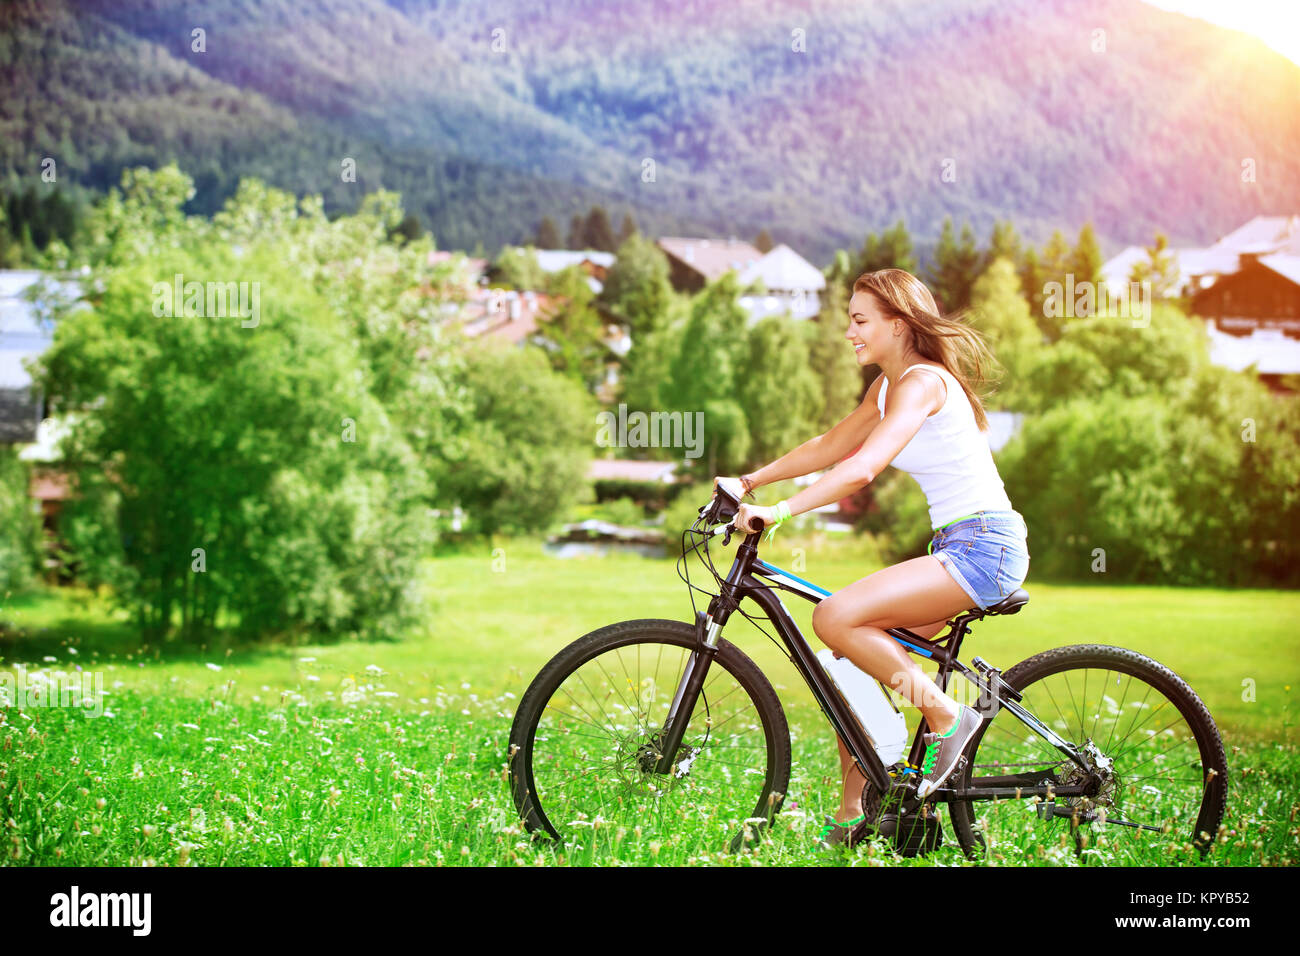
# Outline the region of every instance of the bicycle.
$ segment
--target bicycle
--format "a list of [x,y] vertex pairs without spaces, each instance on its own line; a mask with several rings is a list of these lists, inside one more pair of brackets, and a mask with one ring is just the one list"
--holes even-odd
[[[694,833],[701,842],[724,841],[733,853],[759,841],[782,808],[791,775],[791,733],[776,691],[752,659],[720,634],[735,610],[768,633],[739,603],[748,597],[778,631],[785,652],[867,779],[862,795],[867,838],[884,841],[905,857],[932,852],[943,842],[936,804],[946,803],[951,827],[966,858],[978,861],[1023,844],[1026,827],[1067,825],[1077,858],[1149,863],[1152,842],[1188,838],[1203,859],[1217,838],[1226,803],[1227,764],[1219,731],[1200,697],[1170,669],[1132,650],[1097,643],[1044,650],[1003,672],[976,656],[969,668],[957,658],[972,621],[1022,611],[1030,596],[1019,588],[989,610],[972,609],[951,619],[943,636],[928,640],[901,626],[886,631],[905,648],[938,664],[937,686],[946,691],[951,674],[962,674],[979,693],[974,705],[983,718],[950,779],[923,801],[916,796],[927,725],[923,715],[905,759],[886,768],[867,733],[817,660],[778,593],[784,591],[816,603],[832,593],[758,557],[760,531],[747,532],[725,577],[708,555],[708,543],[719,533],[729,545],[739,501],[720,485],[683,536],[677,574],[689,585],[695,623],[661,619],[632,620],[604,626],[572,642],[540,670],[521,699],[510,731],[509,768],[514,804],[529,834],[566,843],[565,833],[616,843],[635,827],[655,825]],[[714,577],[716,592],[690,583],[688,553],[698,554]],[[707,611],[695,608],[695,590],[711,596]],[[1148,726],[1168,706],[1160,727]]]

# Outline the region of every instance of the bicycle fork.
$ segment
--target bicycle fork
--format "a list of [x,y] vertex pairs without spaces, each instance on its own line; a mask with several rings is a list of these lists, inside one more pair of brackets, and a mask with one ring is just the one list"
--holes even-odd
[[672,772],[673,764],[685,733],[686,726],[693,711],[713,659],[716,654],[718,634],[722,625],[709,614],[701,611],[696,616],[696,646],[688,660],[663,728],[657,736],[660,752],[660,756],[653,771],[664,775]]

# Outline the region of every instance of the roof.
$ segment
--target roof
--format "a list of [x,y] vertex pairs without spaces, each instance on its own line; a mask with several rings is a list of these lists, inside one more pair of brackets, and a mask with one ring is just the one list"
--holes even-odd
[[1286,250],[1300,255],[1300,215],[1293,214],[1286,216],[1256,216],[1243,225],[1224,236],[1211,246],[1211,250],[1231,252],[1236,254],[1247,253],[1267,253]]
[[1259,256],[1257,261],[1267,268],[1286,278],[1296,285],[1300,285],[1300,255],[1279,254]]
[[[1234,274],[1242,268],[1241,256],[1254,254],[1262,258],[1277,254],[1283,256],[1275,270],[1294,281],[1293,274],[1283,270],[1292,268],[1285,258],[1300,256],[1300,214],[1286,216],[1257,216],[1207,247],[1170,248],[1166,251],[1172,255],[1179,271],[1179,286],[1195,285],[1205,289],[1211,280],[1196,282],[1202,277],[1214,277]],[[1149,253],[1141,246],[1129,246],[1103,264],[1101,270],[1104,281],[1112,285],[1128,283],[1133,264],[1146,258]]]
[[479,288],[474,291],[462,314],[463,330],[468,336],[493,335],[519,345],[538,329],[539,323],[558,301],[558,297],[530,291]]
[[539,268],[548,273],[557,272],[574,265],[587,261],[608,269],[615,263],[616,256],[612,253],[595,250],[566,250],[534,249]]
[[725,240],[691,237],[660,237],[656,244],[667,254],[692,268],[711,282],[732,270],[742,273],[764,256],[752,244],[735,238]]
[[429,264],[433,265],[449,261],[459,256],[465,256],[464,262],[472,277],[476,278],[484,273],[488,264],[487,259],[470,257],[459,251],[436,250],[429,253],[428,260]]
[[615,480],[672,482],[677,463],[660,461],[641,461],[622,459],[607,459],[597,458],[590,461],[587,477],[593,480]]
[[757,279],[761,279],[767,289],[774,291],[817,291],[825,288],[826,282],[822,272],[786,245],[781,243],[740,274],[741,285],[747,285]]

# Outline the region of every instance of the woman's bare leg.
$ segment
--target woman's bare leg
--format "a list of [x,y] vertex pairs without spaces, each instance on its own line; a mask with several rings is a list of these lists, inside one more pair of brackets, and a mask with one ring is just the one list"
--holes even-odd
[[[926,638],[935,636],[950,618],[974,606],[971,599],[934,556],[925,556],[879,570],[823,600],[814,610],[813,627],[820,639],[838,655],[849,658],[857,667],[896,690],[921,711],[931,729],[941,733],[952,727],[960,712],[958,703],[938,688],[913,659],[883,628],[905,626]],[[841,806],[836,818],[842,822],[861,815],[860,795],[865,779],[841,739],[839,743],[843,784]],[[932,622],[924,625],[911,624],[917,621]]]

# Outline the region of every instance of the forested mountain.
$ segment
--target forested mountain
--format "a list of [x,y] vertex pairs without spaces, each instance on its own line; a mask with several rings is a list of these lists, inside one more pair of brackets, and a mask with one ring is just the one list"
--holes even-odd
[[[1300,188],[1300,68],[1252,38],[1130,0],[844,0],[806,8],[789,0],[566,0],[357,0],[200,2],[173,0],[44,0],[0,6],[1,175],[10,190],[37,181],[41,158],[56,158],[61,180],[100,189],[115,183],[122,165],[176,160],[197,179],[196,210],[215,209],[241,175],[257,175],[288,189],[324,193],[331,208],[352,208],[361,194],[379,185],[398,190],[443,247],[497,246],[531,237],[544,214],[562,222],[600,202],[616,221],[628,210],[647,231],[753,235],[763,226],[817,261],[902,216],[921,240],[935,237],[945,214],[986,234],[994,219],[1010,217],[1031,240],[1092,220],[1107,250],[1166,230],[1175,243],[1206,242],[1259,212],[1292,212]],[[341,181],[343,158],[356,159],[356,183]],[[1254,181],[1242,181],[1243,160],[1253,163]]]

